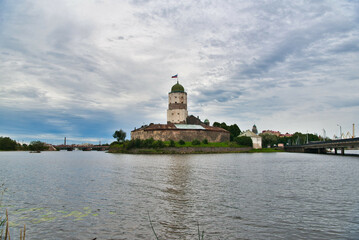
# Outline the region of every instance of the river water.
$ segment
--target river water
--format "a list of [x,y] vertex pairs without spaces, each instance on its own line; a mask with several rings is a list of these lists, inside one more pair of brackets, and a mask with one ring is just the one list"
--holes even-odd
[[204,239],[359,239],[359,157],[290,153],[221,154],[195,155],[134,155],[76,151],[70,152],[60,152],[35,153],[21,152],[0,152],[0,184],[4,183],[7,189],[2,200],[1,214],[8,208],[12,239],[18,239],[20,228],[26,223],[28,239],[156,239],[151,227],[151,223],[159,239],[198,239],[198,226],[200,231],[204,231]]

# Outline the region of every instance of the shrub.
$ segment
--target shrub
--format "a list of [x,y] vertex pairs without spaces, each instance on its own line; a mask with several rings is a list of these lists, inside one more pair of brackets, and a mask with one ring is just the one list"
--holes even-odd
[[29,149],[32,151],[43,151],[47,149],[48,149],[48,148],[44,142],[38,141],[32,141],[29,146]]
[[199,140],[195,139],[192,141],[192,145],[200,145],[201,143]]
[[170,140],[170,142],[169,146],[171,147],[175,147],[175,142],[172,140]]
[[152,144],[153,148],[161,148],[165,147],[165,145],[163,141],[159,140],[157,141],[156,141]]
[[150,147],[150,148],[154,146],[152,146],[154,142],[154,139],[152,138],[148,139],[147,139],[143,141],[143,147]]
[[181,145],[185,145],[185,141],[184,140],[180,140],[179,143]]
[[250,137],[244,136],[240,136],[242,137],[236,137],[235,140],[239,145],[250,146],[251,148],[252,144],[252,139]]
[[208,140],[206,139],[205,139],[201,142],[204,144],[208,144]]
[[134,142],[134,146],[137,148],[142,148],[140,147],[144,144],[142,144],[142,140],[140,139],[135,139]]

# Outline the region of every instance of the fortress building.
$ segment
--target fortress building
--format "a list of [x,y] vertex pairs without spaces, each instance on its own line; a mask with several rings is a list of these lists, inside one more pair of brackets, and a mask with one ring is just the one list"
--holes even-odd
[[172,140],[177,141],[181,140],[188,141],[192,141],[196,139],[201,141],[206,139],[210,142],[224,142],[230,140],[230,134],[227,130],[217,127],[209,126],[209,121],[206,119],[203,123],[199,118],[192,115],[188,117],[187,104],[187,94],[185,91],[183,86],[178,82],[171,88],[171,92],[169,92],[168,97],[167,124],[153,124],[145,125],[138,129],[131,131],[131,139],[139,139],[143,140],[152,138],[155,140],[160,140],[165,141]]

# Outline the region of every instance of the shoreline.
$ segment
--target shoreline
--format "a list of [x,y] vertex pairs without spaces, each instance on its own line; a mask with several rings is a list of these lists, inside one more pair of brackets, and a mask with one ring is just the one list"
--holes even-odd
[[113,153],[136,154],[196,154],[227,153],[264,153],[279,152],[283,152],[283,150],[273,149],[254,149],[251,147],[167,147],[165,148],[135,148],[127,150],[121,149],[109,149],[108,153]]

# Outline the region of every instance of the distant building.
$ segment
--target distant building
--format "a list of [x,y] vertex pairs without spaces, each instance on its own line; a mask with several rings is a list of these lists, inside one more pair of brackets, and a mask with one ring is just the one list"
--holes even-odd
[[252,140],[253,148],[256,149],[261,149],[262,147],[262,137],[257,135],[258,134],[256,134],[249,130],[248,130],[244,132],[239,135],[239,137],[244,136],[250,137]]
[[263,129],[262,134],[268,134],[275,135],[279,137],[281,133],[278,131],[268,130],[264,130]]
[[188,141],[192,141],[196,139],[201,141],[206,139],[210,142],[224,142],[230,140],[230,134],[227,130],[217,127],[209,126],[209,121],[207,118],[203,123],[199,118],[192,115],[188,116],[187,105],[187,94],[184,90],[184,87],[177,82],[171,89],[171,91],[168,96],[167,124],[155,124],[145,125],[140,128],[131,131],[131,139],[141,139],[143,140],[152,138],[156,140],[166,141],[171,140],[177,141],[181,140]]
[[258,134],[258,131],[256,125],[254,124],[252,128],[252,132],[256,134]]
[[262,133],[263,134],[267,134],[276,135],[278,137],[292,137],[292,134],[287,133],[283,134],[282,135],[280,131],[267,130],[263,130]]

